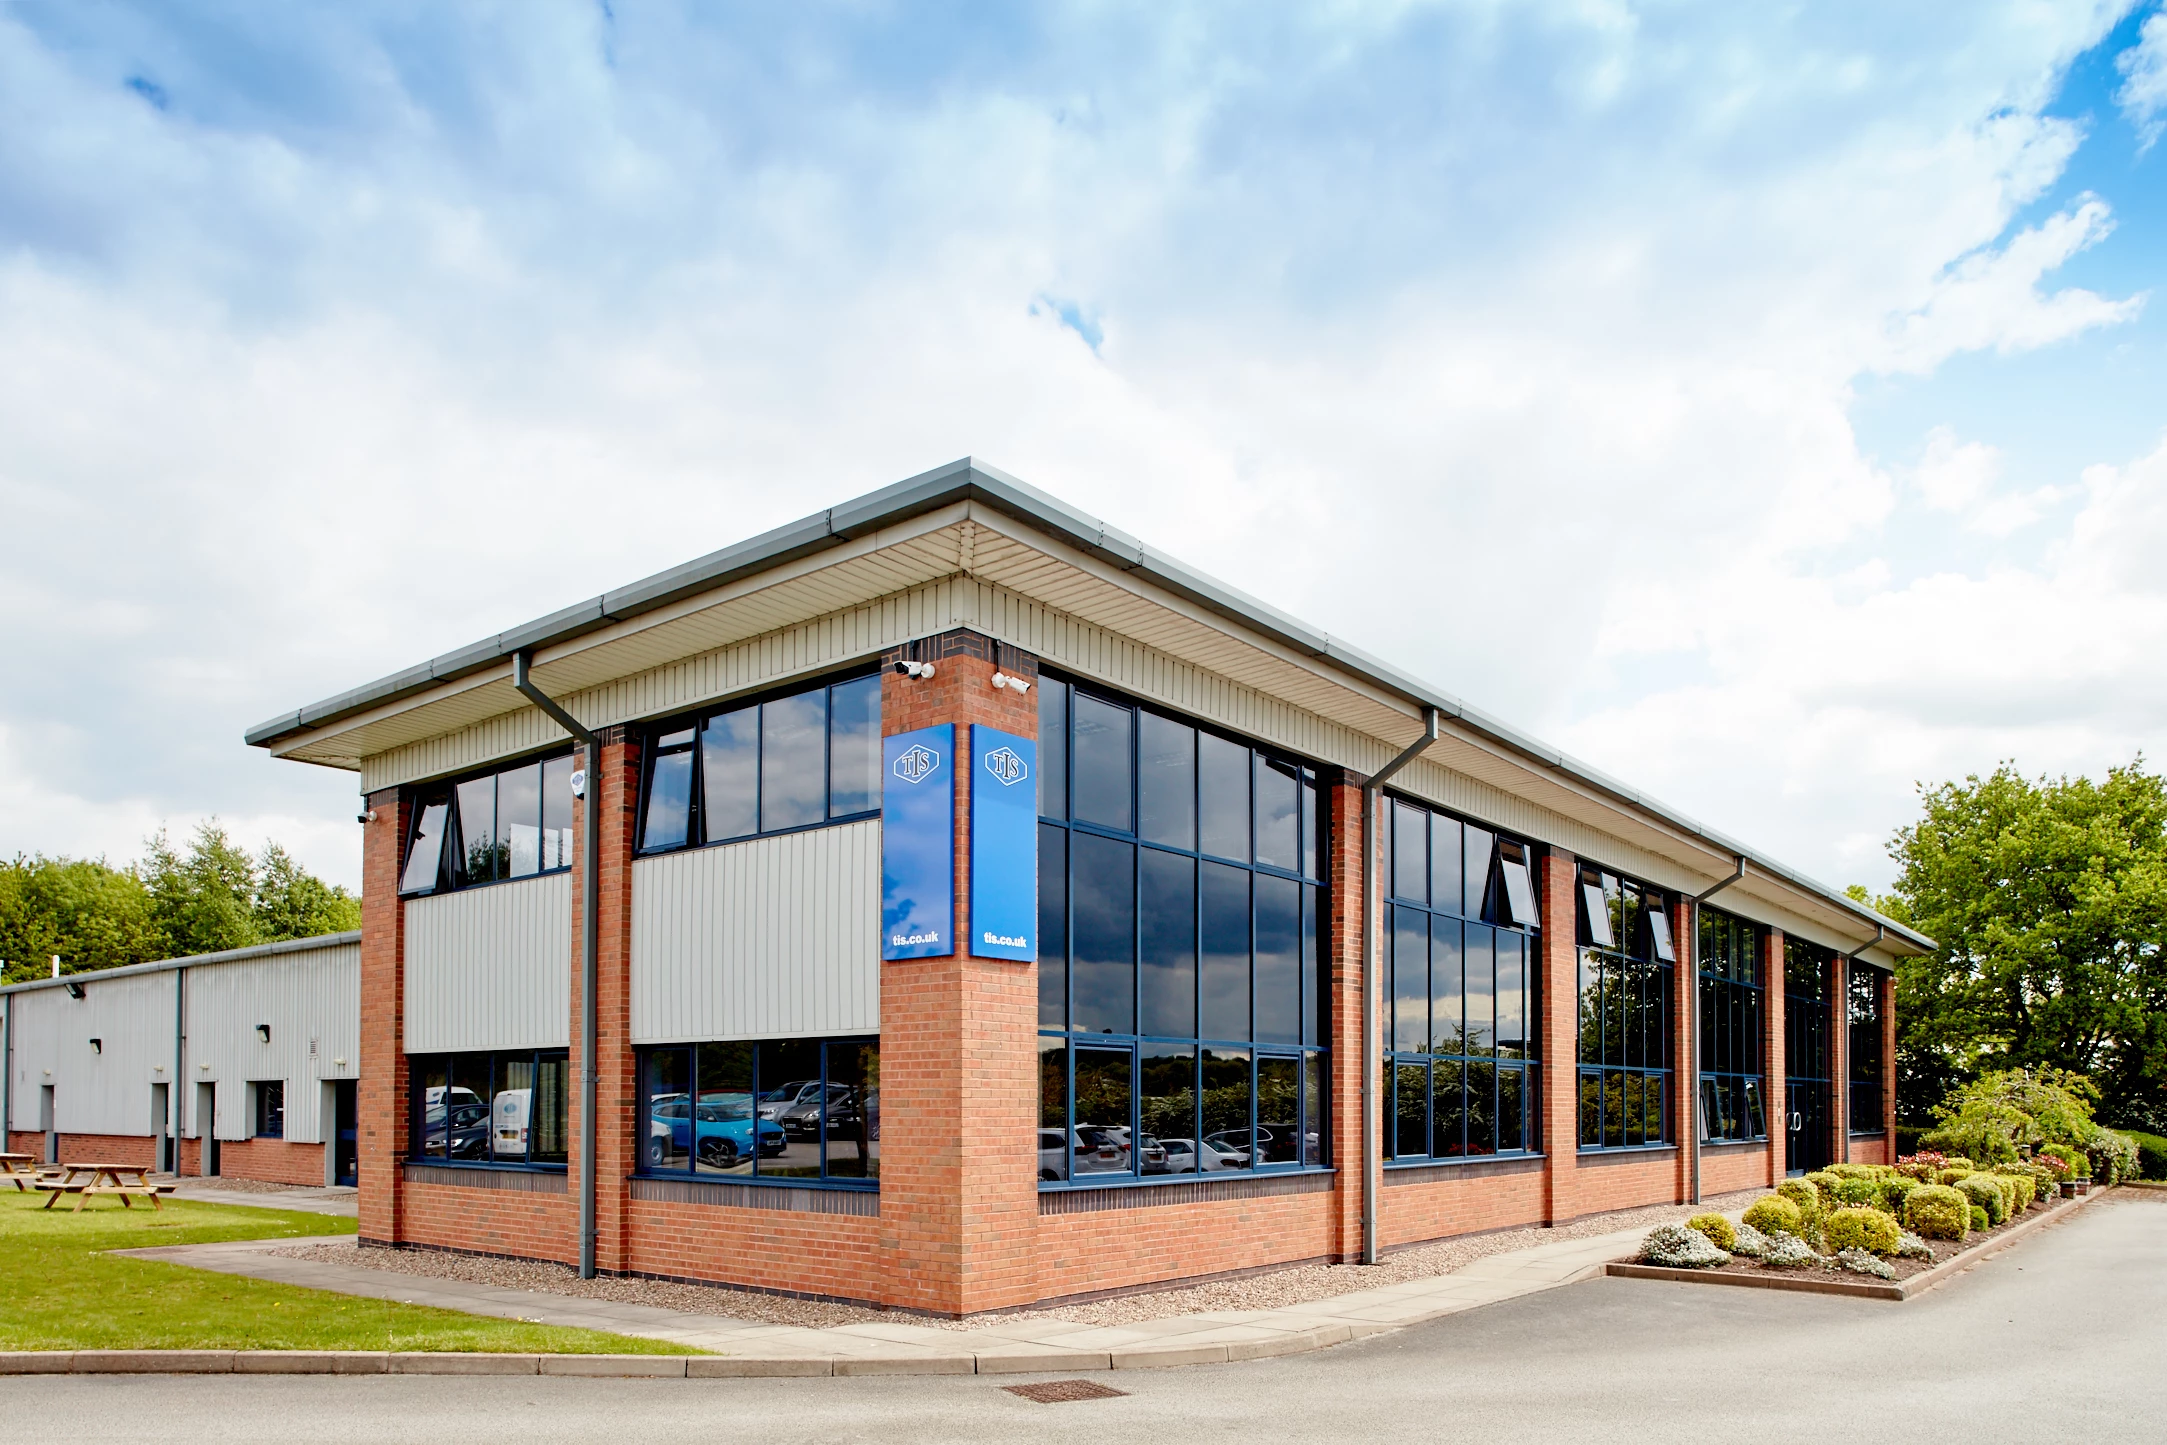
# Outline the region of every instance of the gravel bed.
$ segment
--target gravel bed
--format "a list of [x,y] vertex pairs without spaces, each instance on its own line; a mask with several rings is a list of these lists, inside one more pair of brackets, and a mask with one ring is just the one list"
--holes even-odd
[[[305,1190],[324,1191],[325,1185],[296,1185],[237,1178],[188,1176],[178,1181],[179,1187],[191,1194],[202,1192],[221,1192],[255,1194],[273,1194]],[[350,1194],[356,1192],[349,1188],[345,1192]]]
[[[1269,1309],[1450,1273],[1480,1258],[1539,1245],[1658,1224],[1708,1210],[1723,1212],[1739,1209],[1766,1191],[1755,1189],[1709,1198],[1700,1206],[1663,1205],[1599,1215],[1554,1228],[1523,1228],[1453,1239],[1391,1253],[1378,1266],[1342,1265],[1299,1266],[1247,1277],[1018,1314],[1098,1325],[1125,1325],[1192,1313]],[[408,1249],[358,1249],[350,1242],[282,1247],[267,1252],[275,1256],[337,1263],[397,1273],[774,1324],[816,1328],[881,1321],[965,1331],[975,1324],[715,1286],[623,1278],[579,1279],[575,1270],[560,1264]]]

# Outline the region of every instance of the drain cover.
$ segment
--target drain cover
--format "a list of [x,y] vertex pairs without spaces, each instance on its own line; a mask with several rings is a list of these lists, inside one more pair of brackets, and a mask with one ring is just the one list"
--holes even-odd
[[1002,1387],[1009,1392],[1040,1403],[1058,1403],[1101,1399],[1126,1396],[1126,1392],[1083,1379],[1071,1379]]

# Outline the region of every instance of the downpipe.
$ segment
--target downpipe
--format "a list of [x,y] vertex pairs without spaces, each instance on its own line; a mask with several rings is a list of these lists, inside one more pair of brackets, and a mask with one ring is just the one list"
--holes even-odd
[[582,1013],[580,1088],[581,1173],[579,1211],[580,1279],[592,1279],[596,1272],[596,1133],[598,1114],[597,1089],[597,997],[599,850],[599,812],[600,746],[597,737],[538,687],[531,678],[532,649],[521,649],[513,655],[513,686],[582,745],[585,758],[583,775],[574,793],[583,801],[581,865]]
[[1701,1117],[1701,1100],[1698,1038],[1701,996],[1699,944],[1700,907],[1704,901],[1742,880],[1745,874],[1745,856],[1735,854],[1733,874],[1691,898],[1688,921],[1689,942],[1686,955],[1691,969],[1691,1000],[1687,1028],[1687,1061],[1690,1069],[1678,1071],[1690,1078],[1689,1138],[1684,1142],[1692,1157],[1690,1204],[1697,1205],[1702,1202],[1702,1139],[1705,1121]]
[[1379,812],[1382,786],[1436,741],[1440,733],[1440,715],[1435,707],[1423,707],[1424,734],[1363,784],[1363,897],[1364,903],[1362,992],[1363,1050],[1361,1088],[1363,1185],[1361,1263],[1372,1266],[1378,1262],[1376,1221],[1378,1194],[1381,1188],[1381,1165],[1379,1101],[1380,1041],[1378,1034],[1378,992],[1381,963],[1381,901],[1377,859],[1380,836]]

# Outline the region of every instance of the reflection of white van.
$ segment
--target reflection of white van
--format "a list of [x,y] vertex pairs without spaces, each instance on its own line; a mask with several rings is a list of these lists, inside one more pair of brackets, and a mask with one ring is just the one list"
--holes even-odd
[[524,1154],[527,1150],[531,1089],[502,1090],[492,1099],[491,1116],[494,1152],[500,1157],[510,1154]]

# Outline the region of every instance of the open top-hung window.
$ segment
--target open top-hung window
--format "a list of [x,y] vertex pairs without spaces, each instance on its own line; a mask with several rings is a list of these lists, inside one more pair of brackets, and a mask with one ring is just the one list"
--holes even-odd
[[1577,881],[1579,964],[1578,1055],[1579,1145],[1582,1150],[1655,1146],[1671,1142],[1669,1119],[1671,1007],[1676,950],[1670,926],[1671,895],[1640,882],[1590,866],[1581,867]]
[[575,761],[569,753],[541,759],[527,760],[459,781],[429,785],[416,791],[400,888],[402,894],[424,893],[531,876],[570,867],[573,849],[571,778]]
[[651,733],[643,795],[639,849],[647,852],[724,842],[870,816],[880,808],[880,677],[872,674],[758,700],[737,702],[696,717],[664,723]]

